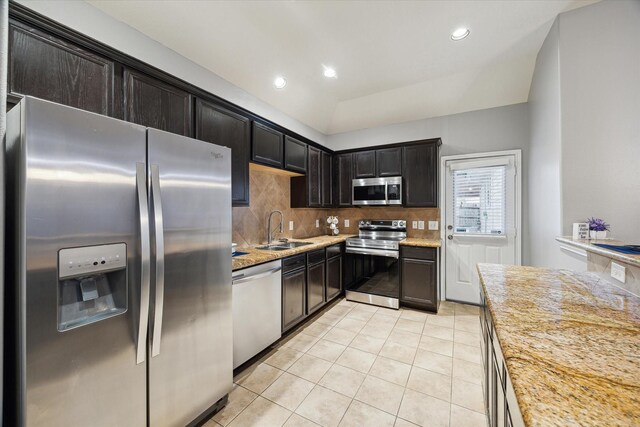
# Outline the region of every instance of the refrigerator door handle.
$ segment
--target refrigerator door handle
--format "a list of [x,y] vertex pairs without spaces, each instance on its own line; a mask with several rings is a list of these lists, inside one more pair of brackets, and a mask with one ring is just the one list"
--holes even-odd
[[152,338],[152,357],[157,356],[160,352],[160,347],[162,330],[163,312],[164,288],[164,252],[163,219],[161,195],[159,177],[159,169],[158,165],[151,165],[151,198],[153,209],[154,220],[155,250],[155,291],[154,318]]
[[146,167],[145,163],[136,163],[136,179],[139,213],[140,236],[141,242],[141,269],[140,302],[140,315],[138,325],[138,332],[136,348],[136,363],[139,364],[145,362],[146,348],[146,341],[148,324],[150,295],[150,265],[151,261],[150,248],[149,216],[148,201],[147,196]]

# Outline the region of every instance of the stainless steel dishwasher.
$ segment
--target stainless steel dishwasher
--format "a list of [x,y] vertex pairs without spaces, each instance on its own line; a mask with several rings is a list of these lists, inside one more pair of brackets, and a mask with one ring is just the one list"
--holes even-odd
[[236,368],[266,348],[281,337],[282,308],[281,259],[267,263],[233,272],[232,300],[233,322],[233,367]]

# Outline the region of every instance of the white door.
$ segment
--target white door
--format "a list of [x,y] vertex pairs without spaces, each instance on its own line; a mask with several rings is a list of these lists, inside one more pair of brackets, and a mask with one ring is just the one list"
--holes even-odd
[[479,295],[480,287],[476,266],[479,263],[520,264],[520,247],[518,233],[520,209],[519,185],[516,179],[519,160],[519,152],[501,155],[476,157],[453,156],[444,160],[445,188],[444,208],[445,212],[445,289],[446,299],[476,304],[480,303]]

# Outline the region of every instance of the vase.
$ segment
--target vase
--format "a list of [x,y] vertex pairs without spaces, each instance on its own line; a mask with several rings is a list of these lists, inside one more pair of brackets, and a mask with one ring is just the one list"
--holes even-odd
[[606,239],[607,237],[607,230],[601,231],[590,230],[590,238],[593,239]]

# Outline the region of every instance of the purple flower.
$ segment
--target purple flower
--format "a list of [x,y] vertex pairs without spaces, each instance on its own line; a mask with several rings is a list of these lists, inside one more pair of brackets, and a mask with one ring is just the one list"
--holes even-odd
[[589,230],[598,231],[605,231],[609,230],[610,225],[608,224],[603,220],[598,218],[593,218],[593,217],[587,220],[587,221],[589,225]]

